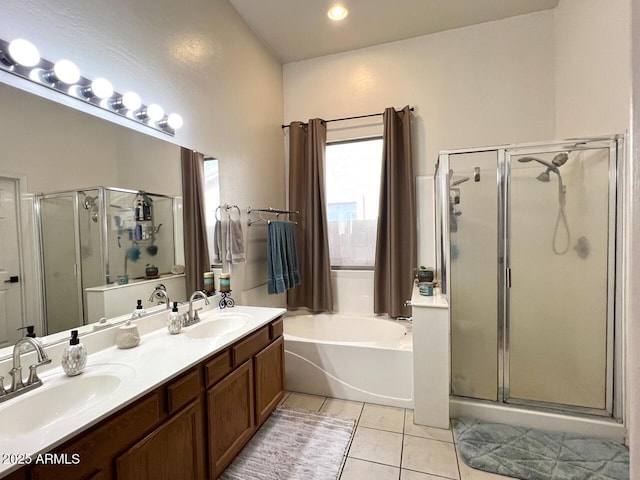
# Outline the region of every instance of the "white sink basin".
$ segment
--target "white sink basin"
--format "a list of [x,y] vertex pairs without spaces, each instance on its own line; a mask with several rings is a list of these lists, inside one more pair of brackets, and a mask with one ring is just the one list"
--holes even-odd
[[248,314],[232,312],[224,312],[222,313],[216,312],[207,313],[201,316],[202,321],[194,326],[185,329],[185,335],[192,338],[207,338],[225,335],[244,327],[252,317]]
[[75,377],[66,377],[62,372],[55,375],[41,375],[43,385],[29,392],[10,400],[5,404],[0,404],[0,417],[2,417],[2,430],[0,437],[22,435],[46,428],[57,422],[67,414],[79,413],[94,406],[100,402],[106,400],[118,390],[124,378],[130,376],[135,370],[131,367],[120,364],[104,364],[93,368],[89,365],[85,372]]

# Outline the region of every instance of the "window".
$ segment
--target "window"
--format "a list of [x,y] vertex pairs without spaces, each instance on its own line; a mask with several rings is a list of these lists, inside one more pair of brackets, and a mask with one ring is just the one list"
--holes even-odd
[[204,162],[205,206],[205,218],[207,229],[207,233],[209,253],[212,264],[213,262],[213,234],[216,210],[220,203],[219,175],[218,164],[218,160],[211,157],[206,157]]
[[326,171],[325,176],[329,247],[332,267],[373,267],[375,252],[382,153],[382,138],[329,143],[326,149]]

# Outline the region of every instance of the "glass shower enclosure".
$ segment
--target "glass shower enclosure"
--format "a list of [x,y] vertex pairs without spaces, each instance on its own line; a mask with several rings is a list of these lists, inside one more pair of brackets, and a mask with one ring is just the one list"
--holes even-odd
[[156,265],[160,273],[169,273],[175,262],[174,215],[174,197],[137,191],[106,187],[95,187],[83,189],[37,195],[36,200],[36,213],[39,224],[40,255],[44,296],[43,307],[45,334],[50,334],[80,326],[99,319],[87,319],[86,288],[112,284],[120,278],[129,281],[146,276],[146,264]]
[[615,311],[617,187],[618,158],[622,155],[623,137],[614,137],[448,151],[441,152],[437,166],[438,260],[444,290],[449,297],[451,324],[451,394],[458,397],[538,408],[553,409],[582,414],[618,416],[621,406],[617,397],[614,370],[616,366]]

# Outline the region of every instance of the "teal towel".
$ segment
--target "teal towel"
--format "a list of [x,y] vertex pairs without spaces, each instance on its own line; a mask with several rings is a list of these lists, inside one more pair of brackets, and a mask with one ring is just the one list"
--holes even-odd
[[300,285],[300,275],[298,267],[297,250],[295,242],[295,226],[292,222],[280,221],[270,221],[268,225],[267,239],[268,259],[268,294],[277,294],[285,292],[286,290]]

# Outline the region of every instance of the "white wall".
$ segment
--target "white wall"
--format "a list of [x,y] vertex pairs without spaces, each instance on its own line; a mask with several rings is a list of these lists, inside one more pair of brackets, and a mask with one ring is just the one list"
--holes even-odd
[[[78,64],[83,75],[92,78],[103,75],[110,79],[117,91],[133,90],[138,92],[145,103],[158,102],[167,110],[181,113],[186,123],[171,141],[220,158],[222,202],[238,204],[241,208],[284,204],[284,171],[280,124],[283,116],[282,69],[279,63],[256,38],[227,0],[191,0],[188,6],[176,2],[145,0],[136,1],[116,0],[107,3],[63,1],[52,3],[46,0],[6,0],[3,4],[0,20],[0,37],[9,40],[18,37],[28,38],[37,45],[43,57],[52,60],[67,57]],[[249,262],[234,270],[234,288],[244,290],[266,281],[264,230],[247,235]],[[175,170],[149,171],[150,162],[141,162],[135,157],[121,162],[130,171],[149,172],[149,176],[168,178],[175,177]],[[66,171],[60,169],[56,174],[64,178],[84,174],[81,167]],[[108,180],[113,172],[104,166],[99,176]],[[0,160],[0,170],[11,169],[1,162],[9,161],[3,156]],[[28,134],[30,125],[24,125],[24,133]],[[47,159],[41,157],[38,161],[46,164]]]

